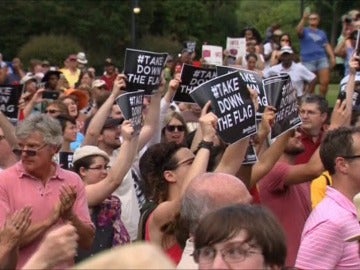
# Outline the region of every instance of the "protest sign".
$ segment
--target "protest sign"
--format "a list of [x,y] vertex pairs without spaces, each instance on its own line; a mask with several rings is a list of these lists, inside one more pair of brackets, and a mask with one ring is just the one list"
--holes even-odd
[[124,119],[128,120],[130,119],[132,123],[135,132],[137,135],[140,131],[142,126],[142,116],[143,102],[144,92],[145,91],[141,90],[140,91],[132,92],[128,92],[121,95],[116,99],[116,101],[124,117]]
[[127,84],[126,91],[131,92],[141,90],[145,90],[145,95],[149,95],[153,94],[153,91],[157,90],[161,82],[161,73],[165,63],[168,53],[158,53],[139,50],[131,49],[126,48],[125,57],[124,73],[128,79]]
[[235,72],[218,77],[204,83],[191,91],[190,94],[195,101],[202,107],[210,100],[211,102],[211,108],[213,112],[218,118],[217,130],[221,139],[227,143],[232,143],[256,133],[255,109],[246,86],[246,84],[239,72],[235,71]]
[[261,76],[258,73],[240,68],[223,66],[216,66],[217,74],[219,76],[235,71],[239,71],[243,79],[246,83],[246,85],[256,90],[258,94],[258,98],[259,108],[257,112],[257,118],[261,118],[262,113],[264,112],[265,108],[268,104],[263,85]]
[[17,122],[16,121],[18,117],[18,105],[22,90],[22,86],[20,85],[0,85],[0,109],[4,114],[6,116],[13,122]]
[[71,170],[73,166],[72,160],[73,162],[73,153],[71,152],[59,152],[59,163],[61,167],[61,168],[69,170]]
[[192,52],[194,52],[196,48],[196,41],[186,41],[185,44],[185,48]]
[[264,87],[267,98],[269,104],[277,109],[274,126],[272,127],[271,134],[271,140],[277,137],[283,133],[301,124],[301,118],[299,117],[298,108],[297,96],[296,89],[292,85],[290,76],[287,74],[281,73],[283,74],[276,75],[263,80]]
[[235,38],[227,37],[226,44],[226,51],[227,49],[232,57],[238,58],[242,56],[245,56],[246,52],[246,42],[245,38]]
[[195,103],[189,94],[192,89],[209,80],[218,76],[215,69],[195,67],[195,66],[184,64],[182,68],[181,75],[181,82],[174,97],[174,101],[191,103]]
[[[360,111],[360,71],[357,71],[355,77],[355,86],[352,99],[353,106],[353,110],[356,111]],[[345,99],[346,95],[346,86],[348,82],[349,78],[349,75],[347,75],[341,80],[340,85],[340,91],[338,95],[338,99]]]
[[255,164],[258,160],[256,153],[255,148],[251,143],[249,143],[244,159],[245,160],[241,163],[244,165],[246,165]]
[[223,65],[223,50],[221,46],[205,45],[203,45],[202,48],[202,56],[206,63],[210,65]]

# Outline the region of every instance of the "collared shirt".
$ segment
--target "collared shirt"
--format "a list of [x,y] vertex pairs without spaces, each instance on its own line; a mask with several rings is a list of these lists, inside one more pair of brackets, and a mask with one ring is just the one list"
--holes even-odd
[[295,88],[297,92],[297,96],[299,97],[303,96],[304,92],[303,93],[304,87],[304,82],[310,83],[310,82],[316,78],[316,75],[305,67],[305,66],[300,63],[297,63],[293,62],[289,68],[284,68],[281,63],[277,65],[271,67],[265,72],[264,77],[267,77],[275,75],[282,73],[286,73],[290,76],[293,87]]
[[355,205],[350,200],[337,190],[327,186],[326,196],[313,211],[306,222],[302,235],[301,243],[297,257],[295,268],[304,269],[360,269],[359,244],[357,241],[351,242],[346,242],[346,239],[354,235],[360,234],[360,226],[357,217]]
[[324,132],[322,130],[320,133],[316,141],[315,142],[313,141],[313,137],[304,132],[304,131],[300,129],[301,135],[301,141],[303,144],[305,148],[304,152],[301,153],[297,155],[295,160],[295,164],[303,164],[308,162],[314,153],[320,145]]
[[[5,170],[0,173],[0,226],[3,226],[8,215],[26,206],[31,206],[32,210],[31,220],[33,225],[42,222],[48,218],[54,213],[54,209],[59,201],[60,188],[64,185],[70,185],[74,186],[77,192],[77,197],[73,207],[73,212],[83,223],[92,225],[87,203],[84,184],[78,175],[73,172],[62,169],[54,163],[56,167],[55,173],[44,186],[41,180],[27,173],[20,161],[11,167]],[[24,248],[20,249],[17,268],[21,268],[30,257],[37,249],[43,237],[39,237]],[[72,265],[72,260],[60,266],[66,268]],[[60,225],[65,224],[64,220],[60,219],[53,227]]]

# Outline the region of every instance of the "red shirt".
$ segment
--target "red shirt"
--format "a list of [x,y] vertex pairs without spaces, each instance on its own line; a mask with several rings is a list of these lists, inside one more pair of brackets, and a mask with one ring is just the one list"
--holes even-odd
[[315,142],[313,141],[312,137],[307,134],[302,130],[300,130],[301,134],[301,140],[303,144],[305,147],[305,151],[297,156],[295,160],[295,164],[303,164],[308,162],[316,150],[320,145],[323,135],[324,132],[322,130]]
[[114,82],[115,78],[116,80],[117,74],[115,73],[111,76],[109,76],[105,75],[101,76],[101,80],[104,80],[107,86],[108,90],[108,91],[112,91]]

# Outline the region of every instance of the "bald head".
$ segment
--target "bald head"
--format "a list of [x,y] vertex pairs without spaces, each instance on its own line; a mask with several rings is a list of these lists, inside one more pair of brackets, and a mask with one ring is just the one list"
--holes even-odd
[[234,204],[246,204],[251,202],[252,198],[246,187],[240,179],[232,175],[221,173],[204,173],[194,179],[189,185],[186,190],[182,200],[181,211],[181,217],[189,227],[190,233],[193,233],[201,217],[213,210]]

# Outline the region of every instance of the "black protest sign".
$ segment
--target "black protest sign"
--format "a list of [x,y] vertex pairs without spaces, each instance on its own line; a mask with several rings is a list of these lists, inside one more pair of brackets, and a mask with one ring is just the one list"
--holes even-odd
[[157,90],[161,82],[161,73],[165,63],[168,53],[159,53],[137,50],[127,48],[125,54],[125,62],[124,73],[128,79],[126,91],[131,92],[140,90],[144,90],[146,95],[152,95],[154,90]]
[[73,166],[72,160],[73,162],[73,153],[71,152],[59,152],[59,163],[61,167],[61,168],[69,170],[71,170]]
[[15,121],[18,117],[18,105],[21,94],[21,92],[22,86],[18,85],[0,85],[0,111],[4,113],[9,119]]
[[213,79],[204,83],[193,90],[190,94],[195,101],[202,107],[210,100],[213,113],[218,117],[218,126],[217,130],[221,139],[227,143],[232,143],[256,133],[256,128],[255,109],[246,86],[246,82],[242,78],[239,72],[234,72]]
[[145,91],[141,90],[140,91],[124,93],[117,98],[116,101],[124,117],[124,119],[128,120],[130,119],[132,123],[135,132],[137,135],[140,131],[142,126],[142,116],[143,102],[144,92]]
[[192,89],[209,80],[215,78],[217,74],[215,69],[195,67],[195,66],[184,64],[182,68],[181,77],[181,83],[174,97],[174,101],[191,103],[195,103],[189,94]]
[[258,161],[255,149],[255,147],[250,143],[248,146],[244,159],[245,160],[241,163],[244,165],[247,165],[254,164]]
[[277,137],[283,133],[301,124],[301,118],[299,117],[298,108],[297,96],[296,89],[292,85],[290,77],[288,74],[280,74],[268,78],[263,81],[264,85],[265,92],[267,96],[269,103],[277,109],[274,126],[272,127],[271,134],[271,140]]
[[253,71],[247,70],[241,68],[222,66],[216,66],[217,74],[219,76],[226,74],[231,72],[238,71],[242,77],[243,81],[245,81],[247,86],[248,86],[256,90],[258,94],[258,99],[259,107],[257,112],[258,118],[261,118],[262,113],[264,112],[265,108],[268,104],[263,86],[262,80],[261,76],[257,73]]

